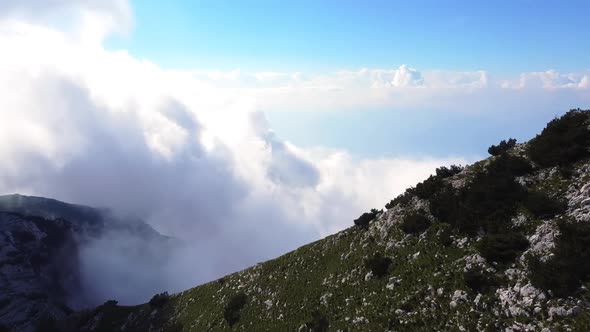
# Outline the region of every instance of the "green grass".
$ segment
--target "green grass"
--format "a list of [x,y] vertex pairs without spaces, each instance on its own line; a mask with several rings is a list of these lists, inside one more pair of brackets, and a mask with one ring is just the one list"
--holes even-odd
[[[541,313],[531,316],[506,317],[496,294],[496,287],[513,287],[517,281],[508,279],[507,269],[517,269],[526,273],[527,266],[518,259],[510,259],[503,265],[485,265],[495,269],[484,272],[494,281],[489,289],[482,290],[480,305],[475,305],[473,301],[478,294],[467,286],[464,279],[465,256],[477,253],[483,235],[461,233],[449,223],[433,222],[424,233],[404,234],[398,224],[383,231],[376,227],[384,226],[383,221],[372,220],[367,228],[353,227],[302,247],[287,254],[217,280],[171,296],[169,301],[158,310],[145,305],[131,307],[113,306],[77,316],[77,326],[95,326],[94,331],[115,331],[124,326],[127,331],[297,331],[315,318],[324,317],[329,321],[329,331],[459,331],[461,326],[466,331],[494,331],[503,330],[515,323],[534,324],[536,329],[541,330],[536,324],[550,325],[555,331],[586,331],[590,323],[590,312],[586,309],[578,316],[548,320],[548,308],[569,300],[553,298],[541,305]],[[579,171],[572,178],[555,171],[549,178],[539,180],[538,176],[549,169],[535,169],[525,176],[531,185],[527,189],[542,192],[554,198],[563,198],[572,183],[589,183],[590,175]],[[494,234],[504,234],[509,231],[531,236],[546,220],[534,216],[523,202],[500,202],[514,205],[509,214],[524,215],[527,221],[519,227],[512,226],[509,217]],[[393,259],[387,276],[366,278],[368,271],[365,261],[377,253]],[[224,317],[224,310],[231,298],[241,293],[247,294],[247,302],[240,311],[240,320],[231,329]],[[489,162],[500,158],[494,157],[473,164],[452,179],[464,178],[469,186],[484,172],[489,172],[494,164]],[[455,309],[450,306],[451,298],[455,290],[467,291],[467,303],[457,303]],[[457,239],[470,235],[468,246],[461,249],[447,239]],[[590,301],[590,295],[587,291],[573,300]],[[577,171],[590,161],[584,160],[571,166]],[[522,155],[526,149],[522,147],[509,152]],[[501,205],[490,210],[492,218],[497,209],[505,206]],[[396,219],[400,220],[410,211],[406,210]],[[483,203],[489,204],[489,198],[483,197]],[[481,208],[475,202],[471,208]],[[496,184],[490,178],[489,185]],[[447,234],[439,236],[443,229]],[[412,199],[414,193],[405,198]]]

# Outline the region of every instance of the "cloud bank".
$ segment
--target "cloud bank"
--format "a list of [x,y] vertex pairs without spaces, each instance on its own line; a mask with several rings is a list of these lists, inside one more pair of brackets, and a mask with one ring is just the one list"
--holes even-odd
[[[167,70],[147,61],[133,58],[124,51],[106,51],[97,39],[85,39],[44,23],[54,14],[38,19],[32,2],[16,8],[3,7],[15,14],[0,20],[0,41],[6,51],[0,54],[0,112],[0,191],[45,196],[88,205],[109,207],[122,214],[143,218],[161,232],[176,237],[181,245],[164,258],[160,247],[139,251],[141,239],[131,234],[107,234],[81,249],[81,265],[86,305],[114,298],[126,304],[146,301],[153,293],[166,290],[179,291],[275,256],[350,225],[352,219],[366,209],[383,204],[406,187],[430,173],[441,164],[466,161],[457,157],[444,160],[408,158],[357,161],[345,151],[333,151],[321,148],[304,150],[280,139],[272,130],[256,102],[259,97],[244,90],[198,78],[191,72]],[[98,10],[92,4],[84,8],[60,2],[65,9],[83,12]],[[406,82],[414,79],[404,74],[397,80]]]

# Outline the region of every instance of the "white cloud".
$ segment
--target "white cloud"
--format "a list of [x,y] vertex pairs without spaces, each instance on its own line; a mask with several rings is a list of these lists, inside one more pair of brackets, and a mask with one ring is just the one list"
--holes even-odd
[[589,89],[588,83],[590,72],[582,73],[560,73],[555,70],[548,70],[543,72],[533,72],[521,74],[519,80],[507,80],[502,82],[501,86],[507,88],[532,88],[555,89]]
[[107,34],[114,32],[127,33],[133,24],[133,17],[129,2],[125,0],[21,0],[17,1],[7,0],[0,0],[0,19],[7,21],[27,21],[57,28],[82,41],[96,43],[101,42]]
[[[95,40],[91,43],[42,22],[38,24],[27,11],[31,2],[22,7],[4,9],[24,12],[0,20],[0,92],[0,118],[0,192],[17,192],[51,197],[77,203],[110,207],[121,213],[142,217],[164,233],[175,236],[186,243],[162,268],[161,259],[149,260],[129,248],[139,241],[131,235],[110,234],[82,249],[85,295],[97,303],[111,297],[126,303],[147,300],[154,292],[165,290],[177,291],[272,257],[334,231],[347,227],[358,214],[372,207],[380,207],[407,186],[425,177],[442,163],[465,161],[461,159],[443,160],[406,158],[356,161],[345,151],[330,151],[322,149],[303,149],[277,138],[258,109],[265,99],[281,93],[289,87],[325,91],[321,77],[308,80],[299,74],[265,73],[172,71],[164,69],[148,61],[135,59],[123,51],[114,52],[103,49]],[[419,80],[416,72],[405,67],[387,75],[369,74],[367,80],[382,79],[394,84],[414,85]],[[138,285],[138,289],[112,288],[118,281]],[[64,8],[80,9],[77,2],[63,2]],[[82,6],[80,10],[94,13],[96,8]]]

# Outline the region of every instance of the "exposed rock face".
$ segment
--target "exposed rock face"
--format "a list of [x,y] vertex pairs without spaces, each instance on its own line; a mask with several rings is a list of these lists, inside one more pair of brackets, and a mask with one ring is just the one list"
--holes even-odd
[[0,212],[0,322],[8,326],[13,326],[20,331],[33,331],[36,327],[35,323],[41,319],[47,318],[64,319],[71,311],[66,304],[69,293],[77,291],[77,286],[79,282],[77,274],[77,246],[73,238],[74,234],[70,223],[64,220],[49,220],[38,217],[27,217],[17,214]]
[[112,217],[108,211],[95,209],[89,207],[69,204],[50,199],[17,195],[0,196],[0,324],[16,331],[37,331],[41,321],[50,323],[66,318],[78,306],[86,304],[79,302],[84,290],[81,285],[79,263],[79,248],[86,242],[99,236],[104,232],[122,229],[143,235],[147,239],[159,238],[165,239],[146,224],[137,221],[127,222]]

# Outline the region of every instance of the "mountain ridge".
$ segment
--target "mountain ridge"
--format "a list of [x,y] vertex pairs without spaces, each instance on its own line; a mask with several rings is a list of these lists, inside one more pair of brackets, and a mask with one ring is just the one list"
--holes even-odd
[[131,307],[118,306],[113,300],[68,322],[70,330],[91,331],[331,331],[544,331],[586,331],[590,323],[590,269],[586,259],[590,241],[590,111],[574,110],[551,121],[541,134],[526,143],[502,142],[489,151],[493,156],[463,168],[441,168],[432,176],[388,203],[385,211],[374,209],[355,220],[356,225],[266,262],[174,295],[158,294],[147,304]]
[[439,167],[435,174],[389,202],[384,211],[374,209],[360,216],[351,227],[276,258],[173,295],[158,293],[147,303],[135,306],[120,306],[113,299],[96,308],[75,313],[62,320],[48,320],[40,329],[46,331],[296,331],[508,331],[587,331],[590,321],[590,262],[586,259],[590,252],[590,110],[573,110],[550,122],[541,134],[524,144],[509,140],[490,148],[491,157],[464,167]]

